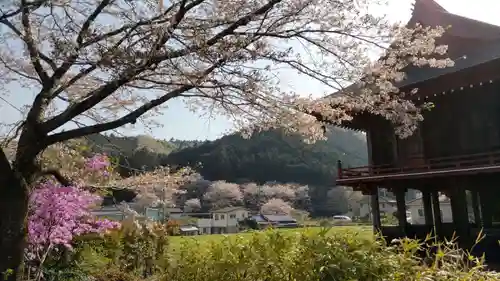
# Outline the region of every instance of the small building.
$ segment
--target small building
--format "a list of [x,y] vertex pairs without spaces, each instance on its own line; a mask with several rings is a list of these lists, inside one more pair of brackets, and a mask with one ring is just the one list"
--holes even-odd
[[212,214],[210,213],[190,213],[189,216],[193,218],[197,219],[196,224],[197,227],[199,231],[199,234],[212,234],[212,227],[213,223]]
[[296,220],[290,216],[286,215],[261,215],[269,222],[271,222],[274,227],[281,228],[294,228],[299,226]]
[[239,221],[240,221],[248,217],[249,215],[248,211],[242,207],[228,207],[224,208],[211,211],[212,217],[212,233],[218,234],[219,233],[234,233],[238,232],[239,228]]
[[267,220],[261,215],[259,214],[260,215],[255,215],[251,217],[252,220],[256,222],[259,229],[267,228],[268,227],[272,226],[272,222],[271,222]]
[[[379,199],[380,211],[381,215],[386,215],[391,214],[391,215],[395,213],[397,209],[396,204],[396,200],[384,196],[380,196]],[[360,203],[359,210],[359,216],[360,218],[364,218],[368,217],[371,218],[371,210],[370,197],[368,196],[364,196]],[[355,213],[353,209],[353,214]]]
[[125,217],[125,216],[124,212],[117,207],[115,206],[102,206],[101,208],[97,209],[96,209],[91,212],[94,217],[101,219],[106,219],[118,221],[122,221]]
[[[412,200],[407,202],[407,209],[411,215],[411,224],[425,225],[425,217],[424,206],[423,202],[422,197]],[[446,195],[442,194],[439,197],[440,212],[441,218],[442,223],[452,223],[453,221],[451,202],[449,198]],[[468,206],[469,214],[469,221],[474,222],[474,215],[470,206]]]
[[243,220],[249,216],[248,211],[242,207],[238,206],[236,207],[228,207],[214,210],[209,213],[190,213],[189,216],[197,219],[196,225],[198,228],[200,234],[216,234],[231,233],[235,233],[239,231],[239,222]]
[[147,218],[152,220],[155,221],[159,221],[163,220],[164,217],[167,217],[171,219],[180,219],[183,215],[183,211],[179,208],[169,208],[153,207],[149,207],[145,209],[144,214]]
[[259,228],[265,228],[270,226],[278,228],[294,228],[299,226],[299,225],[295,219],[290,216],[284,215],[270,215],[260,214],[258,215],[252,216],[252,219],[257,222]]
[[180,226],[179,230],[181,235],[186,236],[192,236],[200,234],[199,233],[199,229],[195,226],[191,225],[187,225],[185,226]]

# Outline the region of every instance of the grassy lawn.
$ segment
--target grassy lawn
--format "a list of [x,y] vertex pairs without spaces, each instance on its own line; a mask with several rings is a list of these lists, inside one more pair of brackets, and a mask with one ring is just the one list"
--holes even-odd
[[[197,244],[202,246],[205,243],[215,243],[224,239],[231,239],[239,237],[251,236],[252,232],[241,232],[243,233],[229,234],[198,235],[196,236],[174,236],[170,238],[170,245],[172,252],[176,252],[176,250],[180,248],[182,244]],[[329,232],[333,233],[346,232],[352,233],[352,235],[361,239],[371,239],[373,234],[372,226],[334,226],[329,229]],[[277,230],[287,234],[293,234],[298,232],[311,231],[319,231],[324,228],[318,227],[308,227],[304,228],[282,229]]]

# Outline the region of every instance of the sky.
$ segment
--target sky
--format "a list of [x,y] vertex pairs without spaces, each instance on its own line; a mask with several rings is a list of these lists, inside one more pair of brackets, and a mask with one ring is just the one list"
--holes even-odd
[[[208,120],[190,112],[180,100],[172,100],[162,116],[154,119],[162,125],[148,130],[139,124],[134,129],[120,130],[121,133],[128,135],[146,134],[161,139],[168,139],[173,138],[178,139],[191,140],[195,139],[202,140],[212,140],[220,137],[232,129],[231,123],[227,120],[220,118],[213,120]],[[500,11],[500,1],[496,0],[437,0],[437,2],[451,13],[494,24],[500,26],[500,18],[497,13]],[[0,123],[10,123],[18,120],[19,116],[18,111],[11,106],[18,107],[32,101],[32,95],[19,93],[20,88],[10,87],[11,95],[4,100],[0,100]],[[410,9],[413,0],[388,0],[388,6],[382,10],[378,9],[373,10],[374,13],[386,13],[388,18],[392,21],[406,22],[409,18],[411,13]],[[298,90],[306,89],[310,91],[323,91],[319,85],[303,77],[295,77],[286,79],[286,75],[280,75],[284,78],[282,82],[288,84],[285,86]]]

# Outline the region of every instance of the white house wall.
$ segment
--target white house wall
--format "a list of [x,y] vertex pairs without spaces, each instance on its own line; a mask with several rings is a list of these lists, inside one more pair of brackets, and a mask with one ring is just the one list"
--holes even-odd
[[[425,220],[423,208],[423,204],[413,204],[407,207],[411,213],[411,224],[425,224]],[[451,206],[452,205],[448,202],[444,203],[440,203],[441,219],[443,223],[453,223],[453,218]],[[469,222],[474,222],[474,217],[472,208],[468,207]]]

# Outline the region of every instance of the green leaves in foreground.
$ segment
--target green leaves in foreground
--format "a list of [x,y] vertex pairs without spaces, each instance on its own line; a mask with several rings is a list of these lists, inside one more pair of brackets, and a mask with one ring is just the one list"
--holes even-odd
[[[130,250],[129,244],[136,244],[128,236],[118,235],[106,238],[107,243],[96,243],[98,240],[84,241],[74,250],[80,253],[73,269],[81,271],[80,275],[92,276],[95,280],[104,281],[126,280],[143,281],[308,281],[457,281],[487,281],[500,280],[499,273],[486,271],[482,265],[482,260],[470,257],[467,253],[459,249],[451,242],[432,244],[432,238],[427,239],[437,255],[432,255],[424,250],[421,243],[415,240],[402,239],[390,247],[365,234],[335,227],[330,229],[282,229],[231,235],[221,235],[184,237],[175,246],[164,243],[159,248],[166,250],[159,255],[149,247],[141,247]],[[167,238],[162,235],[153,237],[146,233],[137,237],[141,242],[158,237]],[[127,261],[132,258],[140,266],[133,270],[128,270]],[[142,269],[153,256],[154,270],[148,271]]]
[[454,256],[447,265],[441,256],[439,266],[431,262],[429,266],[423,266],[423,259],[417,257],[417,249],[421,248],[417,241],[406,239],[399,242],[397,246],[389,247],[370,239],[364,239],[352,232],[334,232],[326,229],[321,231],[308,231],[286,232],[274,230],[242,236],[226,236],[223,240],[204,243],[184,243],[179,250],[180,254],[171,268],[167,270],[163,279],[167,281],[240,281],[244,280],[253,281],[263,280],[268,281],[296,280],[300,281],[317,280],[344,280],[348,281],[361,280],[365,281],[386,280],[500,280],[497,274],[485,272],[480,265],[470,268],[457,266],[456,249],[441,247],[441,251]]

